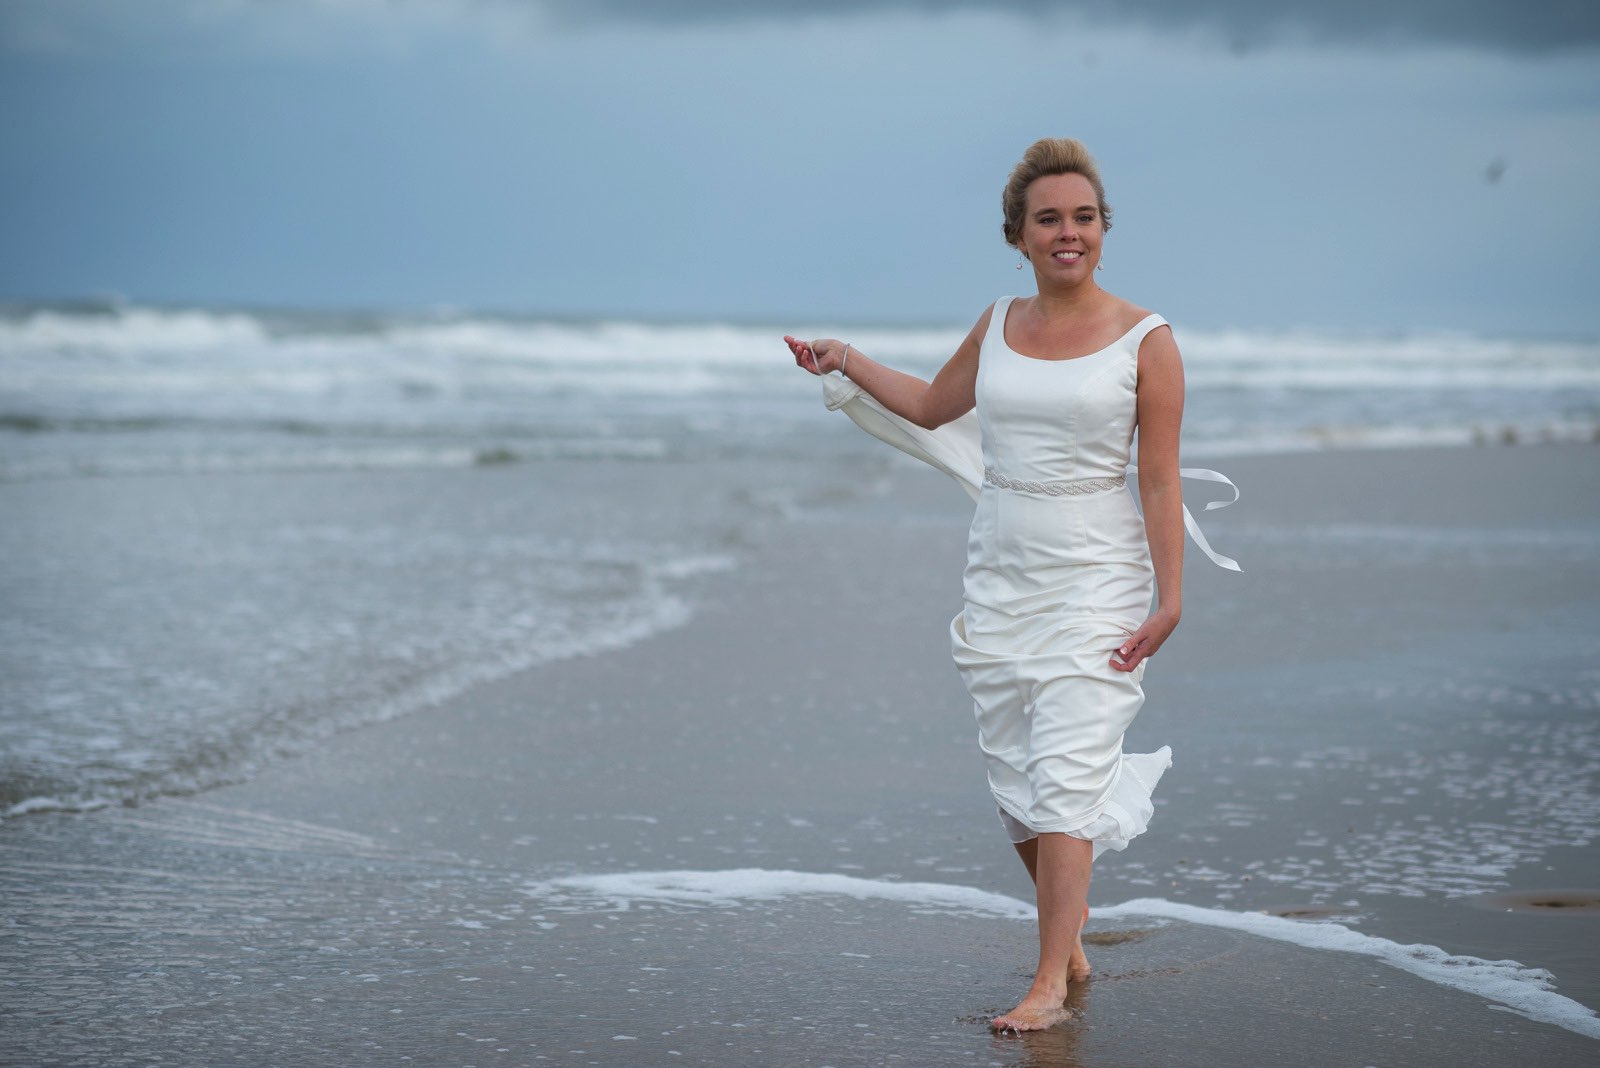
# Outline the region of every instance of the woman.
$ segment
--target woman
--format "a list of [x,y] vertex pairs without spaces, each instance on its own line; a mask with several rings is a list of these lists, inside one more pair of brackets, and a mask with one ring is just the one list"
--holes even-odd
[[[991,1021],[995,1029],[1040,1030],[1063,1020],[1069,984],[1090,976],[1080,940],[1093,859],[1105,849],[1119,850],[1144,829],[1153,810],[1150,795],[1172,755],[1165,745],[1153,754],[1123,754],[1122,738],[1141,705],[1143,670],[1180,622],[1184,527],[1214,561],[1237,570],[1236,564],[1211,552],[1182,504],[1178,458],[1184,387],[1180,354],[1165,320],[1101,288],[1095,279],[1111,214],[1095,163],[1081,143],[1047,138],[1032,145],[1011,175],[1003,196],[1005,238],[1033,268],[1037,296],[1000,299],[986,311],[931,383],[883,366],[840,339],[787,340],[798,365],[817,376],[840,370],[853,387],[831,386],[831,407],[843,407],[861,426],[966,482],[978,501],[969,536],[963,610],[952,623],[953,655],[975,704],[981,748],[1001,819],[1037,888],[1040,952],[1033,985],[1014,1008]],[[1124,484],[1129,470],[1137,472],[1142,518]],[[1137,426],[1139,466],[1128,464]],[[1180,472],[1227,482],[1212,471]]]

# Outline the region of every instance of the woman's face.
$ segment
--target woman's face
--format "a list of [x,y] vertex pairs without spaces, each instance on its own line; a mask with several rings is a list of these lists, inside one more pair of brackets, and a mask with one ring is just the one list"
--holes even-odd
[[1100,258],[1104,232],[1096,195],[1088,179],[1077,173],[1039,177],[1028,186],[1025,197],[1026,207],[1020,248],[1040,276],[1071,283],[1091,278]]

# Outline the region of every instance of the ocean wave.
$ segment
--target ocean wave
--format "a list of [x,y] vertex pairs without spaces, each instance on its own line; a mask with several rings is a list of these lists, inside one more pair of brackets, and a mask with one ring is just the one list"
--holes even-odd
[[118,308],[75,311],[40,308],[0,316],[0,352],[37,352],[68,355],[86,352],[109,355],[148,353],[153,351],[188,352],[263,345],[269,342],[269,333],[258,317],[248,313],[193,309],[167,309],[127,306]]
[[[292,372],[296,361],[325,366],[339,359],[430,356],[467,359],[482,364],[603,373],[610,369],[665,371],[704,368],[716,372],[760,368],[793,375],[780,335],[844,334],[863,352],[921,369],[939,366],[958,348],[965,327],[847,327],[841,324],[736,324],[718,321],[675,323],[621,320],[570,321],[494,315],[349,315],[186,308],[170,309],[130,305],[106,309],[14,308],[0,313],[0,355],[15,360],[97,357],[116,363],[155,362],[170,368],[178,357],[206,353],[246,362],[249,355],[273,354],[271,371]],[[1396,336],[1280,331],[1205,331],[1176,328],[1190,372],[1198,381],[1225,386],[1405,386],[1437,388],[1600,386],[1600,342],[1494,338],[1450,332]]]
[[[582,455],[680,455],[685,441],[744,447],[763,434],[794,439],[818,418],[814,386],[794,369],[780,334],[840,334],[889,365],[929,378],[960,342],[962,329],[932,326],[904,328],[562,320],[467,314],[361,315],[123,306],[83,309],[35,306],[0,312],[0,477],[13,479],[124,472],[463,465],[485,453],[533,459]],[[1600,438],[1600,343],[1494,339],[1457,334],[1380,337],[1290,332],[1180,330],[1190,391],[1185,447],[1213,454]],[[182,449],[84,445],[93,436],[182,439]],[[520,446],[494,439],[507,436],[616,443]],[[282,448],[281,438],[329,438],[329,452]],[[361,437],[394,438],[378,449]]]

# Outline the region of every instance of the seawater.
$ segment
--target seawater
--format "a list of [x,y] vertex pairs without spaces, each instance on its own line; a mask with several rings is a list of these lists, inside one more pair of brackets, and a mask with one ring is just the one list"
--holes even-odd
[[[462,313],[358,314],[105,304],[0,308],[0,815],[101,805],[237,781],[337,730],[396,716],[536,662],[611,649],[688,621],[694,611],[684,580],[735,565],[727,543],[753,511],[787,507],[804,479],[837,468],[837,488],[889,461],[881,445],[824,412],[817,383],[794,368],[780,335],[840,335],[887,363],[928,378],[961,340],[965,327],[576,321]],[[1600,426],[1600,342],[1191,330],[1175,324],[1188,369],[1188,455],[1399,444],[1592,439]],[[778,479],[745,496],[702,492],[698,464],[770,458]],[[609,461],[660,466],[660,486],[607,486]],[[653,522],[640,521],[642,491],[658,499]]]
[[543,662],[613,650],[685,622],[693,611],[684,586],[696,576],[732,568],[734,559],[687,523],[631,531],[597,513],[574,477],[530,481],[515,469],[455,472],[403,471],[50,479],[0,486],[5,519],[0,532],[0,813],[13,817],[46,809],[81,809],[207,788],[250,778],[262,765],[302,752],[330,734],[437,704],[470,687]]
[[[968,324],[889,328],[838,323],[741,324],[574,321],[453,313],[370,315],[114,305],[0,308],[0,480],[164,472],[445,467],[591,457],[662,458],[785,453],[820,424],[818,390],[793,365],[780,335],[845,336],[866,354],[928,378],[959,344]],[[1184,354],[1188,387],[1185,450],[1199,454],[1389,445],[1592,439],[1600,432],[1600,341],[1486,338],[1467,334],[1383,335],[1195,330],[1173,325]],[[868,451],[878,447],[853,435],[829,435],[807,447]]]

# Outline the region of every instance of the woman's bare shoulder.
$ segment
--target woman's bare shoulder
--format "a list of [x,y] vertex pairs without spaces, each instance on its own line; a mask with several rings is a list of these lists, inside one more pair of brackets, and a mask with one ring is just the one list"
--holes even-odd
[[1000,301],[996,300],[988,305],[980,315],[966,337],[965,341],[980,346],[988,331],[995,309]]
[[1131,330],[1140,323],[1156,313],[1149,309],[1136,304],[1123,298],[1117,297],[1116,317],[1125,330]]

